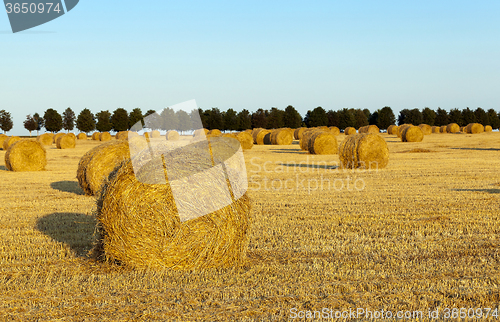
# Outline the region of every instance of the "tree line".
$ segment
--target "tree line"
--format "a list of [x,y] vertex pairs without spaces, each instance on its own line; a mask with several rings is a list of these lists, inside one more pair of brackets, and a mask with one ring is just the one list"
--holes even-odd
[[[44,128],[50,132],[58,132],[62,130],[71,131],[75,128],[82,132],[88,133],[96,130],[101,132],[114,131],[139,130],[143,127],[154,129],[188,131],[199,127],[199,120],[206,129],[218,129],[224,131],[239,131],[255,128],[265,128],[269,129],[287,127],[292,128],[326,126],[335,126],[342,130],[348,127],[358,128],[368,125],[376,125],[381,129],[387,129],[388,125],[396,124],[396,118],[391,108],[386,106],[373,112],[367,109],[358,109],[346,108],[335,111],[331,110],[327,111],[321,107],[309,110],[303,118],[293,106],[289,105],[284,110],[274,107],[268,110],[261,108],[252,113],[245,109],[239,112],[230,108],[225,111],[221,111],[217,108],[187,112],[181,110],[176,112],[169,108],[163,109],[159,114],[153,110],[148,110],[144,115],[140,108],[135,108],[129,114],[124,108],[119,108],[111,112],[107,110],[94,114],[87,108],[82,110],[77,117],[69,106],[62,114],[51,108],[47,109],[42,116],[37,113],[28,115],[23,123],[26,130],[38,132]],[[449,111],[439,108],[435,111],[426,107],[420,111],[418,108],[401,110],[397,119],[397,124],[411,123],[417,125],[424,123],[433,126],[441,126],[453,123],[464,126],[470,123],[480,123],[484,125],[490,125],[494,129],[500,128],[500,120],[499,113],[492,109],[486,111],[479,107],[474,110],[467,108],[460,110],[456,108]],[[4,110],[0,110],[0,127],[5,133],[13,128],[13,121],[10,113]]]

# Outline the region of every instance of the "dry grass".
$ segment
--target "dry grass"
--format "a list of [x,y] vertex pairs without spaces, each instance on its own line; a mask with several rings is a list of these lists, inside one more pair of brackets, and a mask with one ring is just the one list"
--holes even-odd
[[[392,155],[388,166],[377,172],[331,170],[339,156],[308,155],[295,144],[284,147],[258,145],[245,152],[248,176],[259,175],[251,180],[249,194],[252,201],[250,240],[247,265],[240,269],[210,269],[203,271],[135,271],[91,261],[85,254],[92,247],[95,219],[91,216],[95,199],[82,195],[75,178],[78,161],[84,153],[100,143],[92,140],[80,142],[72,150],[57,150],[54,145],[47,147],[48,170],[36,174],[0,170],[2,193],[0,199],[0,320],[61,320],[114,321],[121,320],[148,321],[287,320],[292,308],[315,310],[326,308],[344,310],[359,307],[382,308],[386,310],[422,310],[439,307],[498,307],[500,300],[500,226],[499,151],[500,133],[465,135],[432,135],[418,143],[402,143],[383,133]],[[318,179],[322,176],[331,179],[363,179],[366,185],[363,191],[307,190],[307,179]],[[285,178],[306,185],[292,190],[264,190],[264,183]],[[436,153],[395,153],[414,148],[431,149]],[[0,166],[4,166],[4,151],[0,151]],[[347,137],[340,134],[339,142]]]

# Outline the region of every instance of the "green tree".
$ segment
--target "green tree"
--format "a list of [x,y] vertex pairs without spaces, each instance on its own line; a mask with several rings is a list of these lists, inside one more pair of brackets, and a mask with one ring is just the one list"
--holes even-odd
[[[144,118],[142,112],[143,111],[139,108],[134,108],[130,114],[129,113],[129,118],[128,129],[132,129],[138,122],[140,125],[139,131],[143,126],[144,124]],[[138,126],[139,125],[135,126],[138,127]]]
[[157,111],[151,109],[149,110],[144,114],[144,118],[152,114],[155,114],[156,112]]
[[114,111],[112,117],[111,115],[111,119],[112,129],[117,132],[124,131],[128,130],[129,126],[129,118],[128,113],[124,108],[119,108]]
[[45,127],[48,131],[53,132],[59,132],[63,127],[63,123],[61,115],[55,110],[51,108],[49,108],[49,109],[45,111],[44,116],[45,123]]
[[433,110],[427,107],[425,107],[422,112],[423,122],[425,124],[432,126],[434,126],[436,117],[436,112]]
[[489,123],[489,121],[487,113],[482,108],[478,107],[474,112],[474,113],[476,117],[476,122],[481,124],[484,125],[488,125]]
[[247,129],[251,129],[252,127],[252,121],[251,116],[249,111],[245,109],[244,109],[240,112],[239,112],[237,116],[238,120],[238,129],[239,131],[243,131]]
[[172,108],[166,107],[168,108],[163,109],[161,113],[160,114],[161,124],[161,128],[168,131],[171,130],[177,130],[179,124],[177,116],[175,112]]
[[197,129],[206,128],[207,125],[205,117],[203,113],[204,113],[202,109],[199,108],[192,111],[191,110],[190,116],[192,127],[192,129],[197,130]]
[[69,106],[63,113],[63,128],[69,132],[70,131],[74,129],[75,117],[76,119],[75,114],[71,108]]
[[376,112],[371,113],[369,119],[368,118],[369,125],[376,125],[378,124],[379,114],[379,110],[375,111]]
[[40,130],[44,127],[44,119],[37,113],[36,112],[33,116],[33,117],[37,124],[37,129],[36,127],[37,135],[38,135]]
[[464,126],[464,124],[461,111],[459,109],[455,108],[456,109],[451,109],[448,115],[449,117],[449,122],[458,124],[460,126]]
[[267,126],[267,111],[266,111],[261,108],[260,107],[257,111],[252,114],[252,118],[251,119],[253,128],[266,128]]
[[309,127],[326,126],[328,123],[328,118],[325,110],[320,106],[311,111],[310,112],[309,110],[307,115],[306,113],[305,122],[308,128]]
[[208,120],[208,125],[210,130],[215,129],[219,129],[219,130],[223,128],[223,121],[222,114],[218,108],[212,108],[210,111],[209,117]]
[[283,118],[284,126],[284,127],[293,128],[298,128],[300,127],[302,122],[302,118],[300,114],[292,105],[288,105],[285,109]]
[[282,128],[284,125],[284,111],[279,109],[275,107],[272,107],[270,111],[268,116],[267,117],[267,125],[266,125],[268,129],[275,129]]
[[381,129],[386,129],[391,125],[395,124],[395,116],[390,106],[386,106],[379,110],[378,113],[378,120],[376,125]]
[[369,119],[371,114],[370,110],[365,108],[366,109],[363,109],[364,114],[366,115],[367,119]]
[[184,131],[188,131],[192,129],[193,129],[190,116],[188,113],[182,110],[180,110],[176,112],[176,117],[178,122],[177,131],[178,129],[181,133]]
[[237,114],[232,108],[230,108],[225,112],[223,114],[223,126],[222,130],[236,131],[238,127],[238,123]]
[[111,115],[111,114],[107,109],[106,111],[102,111],[96,114],[97,119],[96,128],[99,132],[108,132],[112,130]]
[[29,131],[31,138],[31,132],[35,130],[36,130],[37,126],[37,122],[35,120],[31,115],[27,115],[27,117],[25,121],[23,123],[24,127]]
[[398,119],[398,125],[407,124],[409,123],[410,115],[410,110],[408,109],[403,109],[399,112]]
[[0,110],[0,129],[1,129],[5,132],[3,133],[10,131],[13,127],[13,121],[10,112],[8,112],[4,110]]
[[85,108],[79,114],[76,121],[76,126],[79,131],[89,134],[88,133],[95,130],[96,128],[96,122],[93,114],[89,109]]
[[489,124],[494,129],[498,129],[500,126],[500,120],[495,110],[491,109],[489,109],[487,113],[488,114]]
[[327,113],[328,122],[328,126],[335,126],[340,128],[339,125],[340,121],[339,118],[339,114],[337,111],[329,110]]
[[476,116],[474,112],[467,107],[467,108],[462,110],[462,116],[464,124],[467,125],[470,123],[475,123],[476,121]]
[[435,126],[442,126],[447,125],[451,122],[449,122],[449,117],[447,111],[438,107],[435,120]]
[[353,114],[354,112],[355,120],[355,127],[358,128],[368,125],[369,123],[365,113],[360,109],[357,109],[352,111]]
[[422,114],[418,108],[414,108],[409,111],[409,123],[417,126],[418,125],[423,123],[423,119]]
[[348,127],[354,127],[356,126],[356,122],[355,117],[351,110],[345,108],[339,111],[338,110],[339,118],[339,129],[343,130]]

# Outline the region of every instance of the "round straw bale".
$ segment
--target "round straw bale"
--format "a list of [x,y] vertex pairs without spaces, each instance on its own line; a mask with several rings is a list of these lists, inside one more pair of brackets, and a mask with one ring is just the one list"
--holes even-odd
[[264,129],[262,128],[254,128],[252,131],[252,135],[254,142],[254,144],[257,144],[257,136],[260,131]]
[[301,139],[299,141],[299,145],[301,149],[301,150],[308,151],[309,149],[309,141],[312,136],[316,133],[319,132],[323,132],[323,131],[316,129],[308,129],[307,131],[303,132]]
[[43,145],[47,145],[45,146],[52,145],[53,141],[52,137],[47,133],[44,133],[37,137],[37,141],[38,141]]
[[330,132],[331,133],[334,135],[340,135],[340,130],[339,128],[335,126],[331,126],[330,128],[329,126]]
[[166,139],[170,141],[175,141],[179,140],[180,136],[178,132],[174,130],[168,130],[166,134]]
[[[130,158],[130,154],[127,141],[120,140],[118,141],[114,140],[102,144],[90,150],[80,159],[77,172],[77,177],[80,186],[86,195],[94,195],[105,181],[108,177],[111,171],[124,160]],[[134,137],[133,139],[142,139],[147,144],[146,139]]]
[[367,127],[365,126],[363,126],[358,129],[358,133],[366,133],[367,131],[366,132]]
[[484,128],[484,131],[487,132],[492,132],[492,126],[488,125],[487,124]]
[[208,130],[206,129],[198,129],[193,132],[193,137],[197,137],[206,136],[206,135],[208,132]]
[[408,127],[413,126],[412,124],[403,124],[398,127],[398,132],[397,134],[400,139],[402,136],[403,131]]
[[67,135],[68,135],[72,136],[76,141],[77,138],[75,134],[71,132],[66,134]]
[[250,133],[248,134],[252,135],[252,129],[246,129],[245,132]]
[[[127,266],[142,269],[203,269],[213,267],[223,267],[240,266],[245,260],[248,238],[250,201],[246,193],[223,208],[203,216],[182,222],[177,211],[176,202],[182,202],[183,196],[174,195],[169,184],[143,184],[137,180],[131,162],[127,161],[114,171],[109,182],[104,187],[98,199],[97,213],[99,242],[94,249],[94,257],[110,262],[117,262]],[[223,198],[223,194],[218,194],[200,187],[198,192],[200,196],[199,201],[201,206],[196,208],[203,208],[205,200],[215,200]],[[191,156],[184,164],[186,168],[179,171],[190,172],[199,171]],[[217,187],[228,182],[207,171],[207,177],[214,182]],[[208,163],[202,167],[211,167]],[[171,181],[177,179],[168,177]],[[196,182],[192,185],[202,185]]]
[[420,124],[419,126],[421,129],[424,135],[428,135],[432,134],[432,127],[430,125],[426,124]]
[[157,138],[161,137],[161,135],[160,131],[156,130],[153,130],[151,133],[151,138]]
[[478,123],[471,123],[466,126],[467,133],[472,134],[476,134],[485,132],[484,131],[484,126]]
[[58,138],[56,142],[56,147],[59,149],[66,149],[75,148],[76,142],[76,140],[70,135],[63,135]]
[[[4,134],[0,134],[0,149],[3,149],[3,144],[6,139],[9,138],[8,136]],[[51,142],[52,144],[52,139]]]
[[207,134],[207,136],[215,137],[219,137],[223,135],[222,134],[220,130],[217,129],[214,129],[210,130]]
[[53,143],[57,143],[57,140],[58,138],[63,136],[67,134],[64,133],[58,133],[54,135],[53,138]]
[[87,140],[87,135],[84,133],[80,133],[77,135],[77,139],[80,140]]
[[45,166],[47,165],[46,152],[42,144],[38,141],[24,139],[16,142],[11,145],[6,152],[5,157],[5,163],[8,170],[15,171],[40,171],[45,170]]
[[338,154],[338,145],[336,137],[333,133],[324,131],[318,131],[311,136],[308,142],[308,149],[309,153],[314,154]]
[[274,132],[271,136],[271,143],[275,145],[289,145],[293,143],[293,134],[289,131],[285,129],[278,129],[274,131]]
[[254,144],[253,141],[252,135],[250,133],[246,132],[240,132],[236,137],[237,139],[240,143],[243,150],[247,150],[252,148]]
[[411,127],[406,127],[403,132],[401,138],[402,142],[420,142],[422,141],[424,136],[423,132],[420,127],[416,126],[409,126]]
[[280,130],[285,130],[289,132],[292,137],[292,142],[294,139],[294,130],[290,128],[283,128]]
[[118,140],[123,140],[127,139],[128,135],[126,135],[127,131],[120,131],[115,134],[115,139]]
[[50,138],[53,138],[55,134],[51,132],[46,133],[48,134],[52,137]]
[[109,132],[103,132],[101,133],[100,133],[99,137],[99,141],[107,141],[111,140],[112,137],[111,136]]
[[224,137],[230,137],[236,139],[237,137],[237,135],[233,133],[225,133],[221,136]]
[[92,135],[92,140],[97,140],[97,141],[99,140],[100,132],[94,132]]
[[380,169],[385,168],[389,160],[389,150],[386,142],[380,135],[371,133],[350,135],[343,141],[339,147],[339,159],[341,168],[350,169]]
[[458,124],[454,123],[451,123],[447,125],[446,132],[449,133],[456,133],[460,132],[460,126]]
[[393,135],[397,135],[398,131],[398,126],[394,125],[390,125],[387,129],[387,134]]
[[365,127],[366,129],[365,128],[366,133],[379,133],[380,131],[380,130],[377,125],[369,125]]
[[3,142],[3,150],[7,151],[7,150],[10,146],[16,142],[21,140],[21,138],[17,136],[7,137]]
[[303,132],[308,128],[302,127],[300,128],[295,129],[294,134],[294,139],[299,140],[300,140],[301,137]]
[[441,126],[440,128],[440,132],[443,133],[447,133],[447,126],[445,125],[446,126]]
[[440,127],[438,126],[432,126],[432,133],[441,133],[440,131]]
[[356,129],[352,127],[348,127],[344,129],[344,133],[345,135],[349,135],[356,134]]
[[259,130],[255,140],[255,143],[259,145],[263,145],[267,143],[265,143],[265,139],[268,134],[269,143],[266,144],[271,144],[270,143],[270,135],[271,131],[264,129],[260,129],[262,130]]

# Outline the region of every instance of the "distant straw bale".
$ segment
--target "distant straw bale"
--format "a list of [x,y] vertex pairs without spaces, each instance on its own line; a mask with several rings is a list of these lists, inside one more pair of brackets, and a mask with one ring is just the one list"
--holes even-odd
[[243,150],[248,150],[252,148],[254,144],[253,141],[252,135],[250,133],[246,132],[239,132],[241,133],[237,134],[236,138],[240,143]]
[[404,129],[401,138],[402,142],[420,142],[422,141],[424,136],[423,132],[421,128],[417,126],[409,126]]
[[368,125],[359,128],[358,133],[378,133],[380,132],[379,128],[375,125]]
[[422,131],[424,135],[428,135],[432,134],[432,127],[430,125],[426,124],[420,124],[419,126]]
[[432,133],[437,133],[437,134],[441,133],[440,128],[439,126],[432,126]]
[[309,141],[310,139],[315,133],[320,132],[325,132],[317,129],[308,129],[307,131],[303,132],[301,139],[299,141],[299,145],[301,149],[301,150],[308,151],[309,149]]
[[237,135],[234,133],[225,133],[221,136],[224,137],[228,137],[232,138],[237,139]]
[[335,126],[331,126],[330,128],[329,126],[330,133],[331,133],[336,136],[339,135],[340,135],[340,130],[339,128]]
[[308,128],[302,127],[299,128],[295,129],[294,134],[294,139],[299,140],[300,140],[301,137],[303,132]]
[[[4,134],[0,134],[0,149],[3,149],[3,144],[5,140],[9,138],[10,137]],[[51,138],[51,142],[52,144],[52,140]]]
[[97,140],[97,141],[99,140],[100,132],[94,132],[92,135],[92,140]]
[[65,135],[69,135],[72,136],[76,141],[77,138],[75,134],[71,132],[70,132]]
[[63,136],[67,134],[64,133],[58,133],[54,135],[53,138],[53,143],[57,143],[57,140],[58,138]]
[[75,148],[76,144],[76,141],[74,137],[70,135],[63,135],[58,138],[56,142],[56,147],[59,149],[68,149]]
[[171,131],[167,131],[166,135],[166,139],[169,141],[175,141],[179,140],[180,136],[178,132],[174,130],[169,130]]
[[347,135],[357,134],[356,133],[356,129],[353,127],[346,127],[344,130],[344,134]]
[[484,127],[482,124],[476,123],[471,123],[467,125],[466,129],[467,133],[472,134],[476,134],[483,133],[484,131]]
[[291,145],[293,142],[293,133],[290,131],[286,129],[279,129],[272,131],[271,138],[271,144],[278,145]]
[[257,136],[260,131],[264,129],[262,128],[255,128],[252,130],[252,134],[251,132],[254,142],[254,144],[257,144]]
[[400,138],[402,138],[402,134],[405,129],[411,126],[414,126],[411,124],[403,124],[398,127],[398,131],[397,136]]
[[80,140],[87,140],[87,136],[86,133],[80,133],[77,135],[77,139]]
[[269,143],[270,145],[270,137],[271,131],[265,129],[261,129],[258,133],[254,142],[258,145],[262,145],[266,144],[265,141],[266,136],[268,137],[269,141],[268,145]]
[[193,132],[193,137],[197,138],[204,137],[202,136],[206,137],[206,135],[207,135],[209,131],[206,129],[198,129]]
[[440,132],[443,133],[447,133],[447,126],[445,125],[440,127]]
[[41,142],[27,139],[23,139],[15,142],[7,149],[5,156],[5,163],[8,170],[19,172],[24,171],[41,171],[45,170],[45,166],[47,165],[46,152]]
[[6,151],[10,146],[16,142],[21,140],[21,138],[17,136],[7,137],[3,142],[3,150]]
[[160,138],[161,136],[161,135],[160,131],[156,130],[153,130],[151,133],[151,138]]
[[53,141],[52,137],[47,133],[43,133],[45,134],[42,134],[37,137],[37,141],[38,141],[43,145],[47,146],[52,145]]
[[339,157],[341,168],[348,169],[380,169],[385,168],[389,161],[389,150],[386,142],[380,135],[371,133],[350,135],[342,142],[339,148]]
[[222,132],[220,130],[216,129],[214,129],[210,130],[207,134],[207,137],[220,137],[222,136]]
[[100,133],[99,137],[99,141],[108,141],[112,139],[112,138],[109,132],[104,132]]
[[484,131],[487,132],[492,132],[492,126],[488,125],[487,124],[484,128]]
[[451,123],[447,125],[446,130],[447,133],[456,133],[460,132],[460,126],[458,124],[454,123]]
[[398,133],[399,127],[395,125],[390,125],[387,129],[387,134],[393,135],[397,135]]
[[327,154],[329,155],[338,153],[338,145],[336,137],[333,133],[324,131],[318,131],[312,135],[308,141],[308,149],[309,153],[314,154]]

